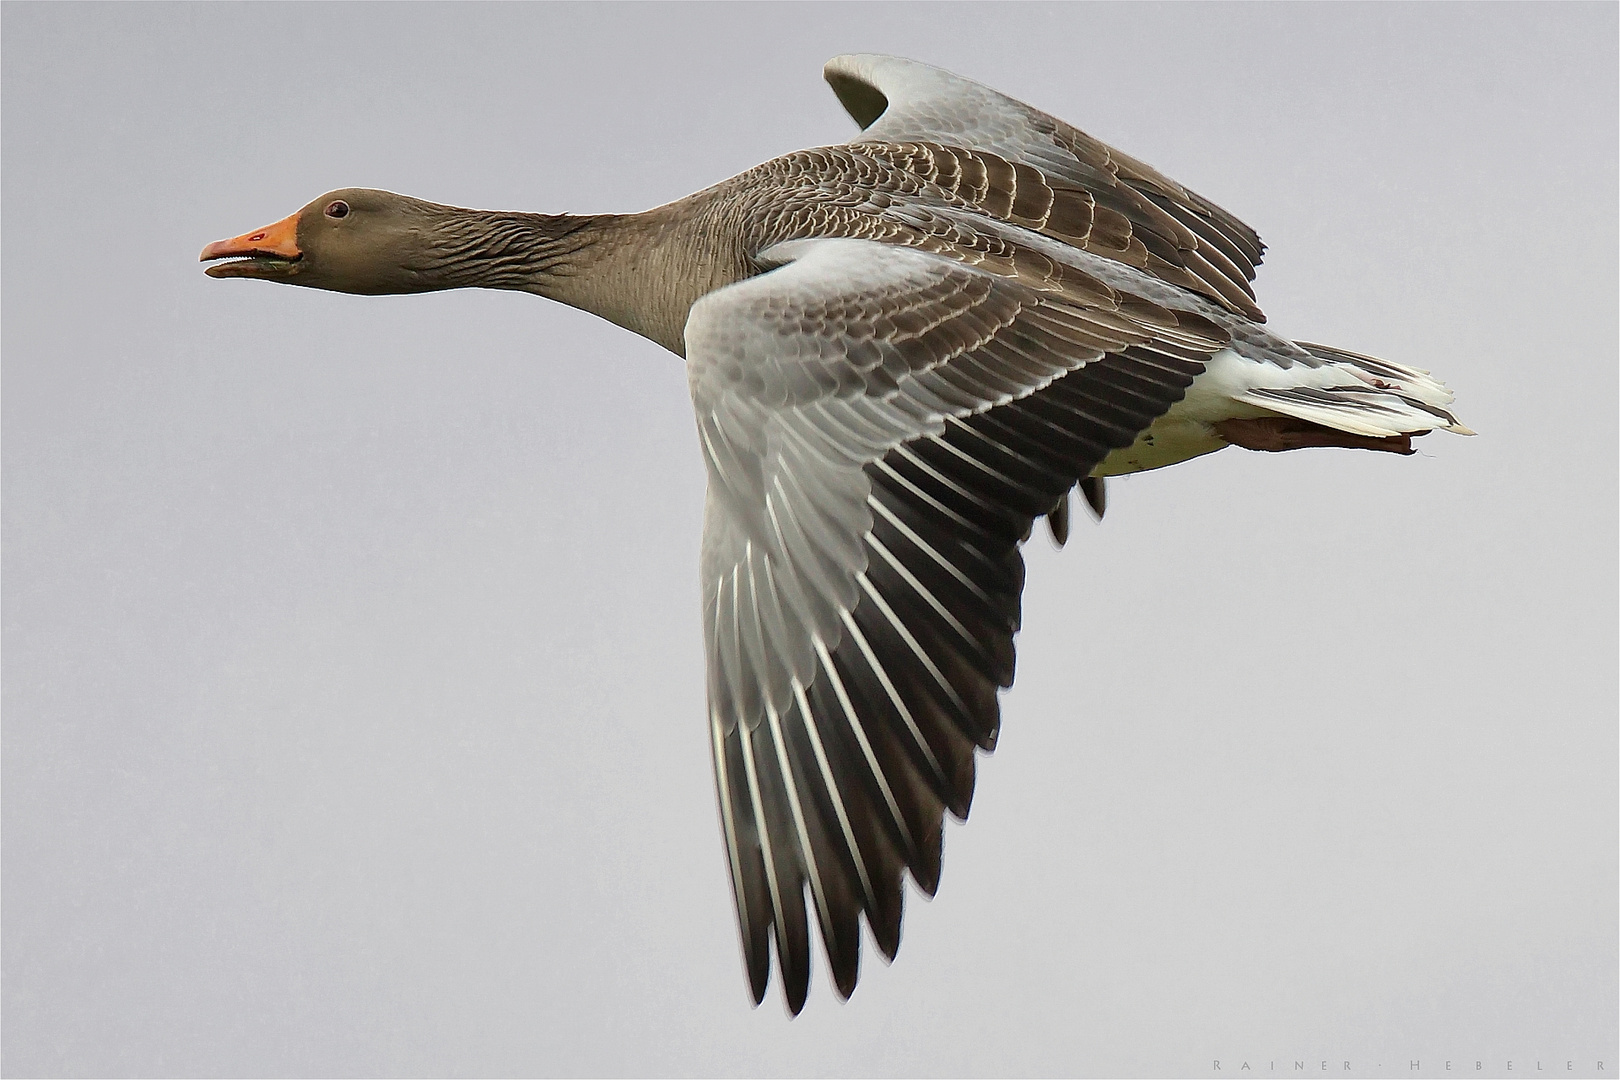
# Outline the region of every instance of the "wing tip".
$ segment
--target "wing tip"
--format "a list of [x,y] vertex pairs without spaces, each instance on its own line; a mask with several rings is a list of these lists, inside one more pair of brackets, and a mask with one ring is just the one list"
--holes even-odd
[[1081,478],[1078,485],[1090,511],[1097,521],[1101,522],[1104,518],[1107,506],[1106,481],[1104,477],[1098,476],[1089,476]]
[[875,84],[870,74],[871,61],[891,59],[863,54],[843,54],[830,59],[823,67],[823,76],[847,112],[864,131],[874,123],[889,109],[890,101]]
[[1055,546],[1060,550],[1064,547],[1070,535],[1071,518],[1069,493],[1065,492],[1054,507],[1047,514],[1047,520],[1050,536]]
[[892,963],[897,955],[902,939],[903,886],[899,891],[891,916],[888,912],[883,913],[880,923],[878,914],[871,911],[867,912],[867,924],[875,944],[887,963]]
[[834,987],[841,1000],[848,1001],[857,988],[859,976],[858,952],[853,962],[846,966],[839,964],[832,965]]
[[807,964],[799,968],[791,979],[784,974],[783,985],[784,1003],[789,1012],[791,1018],[796,1018],[803,1010],[807,1002],[809,986],[809,968]]

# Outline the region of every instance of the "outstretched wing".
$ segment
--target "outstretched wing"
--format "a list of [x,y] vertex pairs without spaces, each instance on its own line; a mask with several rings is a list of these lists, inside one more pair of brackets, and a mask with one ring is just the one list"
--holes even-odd
[[937,254],[862,240],[817,238],[777,245],[760,258],[777,269],[708,294],[693,307],[686,328],[689,378],[709,474],[702,561],[709,696],[717,786],[748,973],[757,1002],[767,989],[773,938],[789,1007],[797,1013],[807,993],[810,963],[806,887],[840,994],[856,986],[862,911],[879,947],[891,958],[899,944],[904,871],[929,895],[938,887],[943,811],[966,817],[974,783],[974,750],[993,748],[999,723],[997,690],[1012,683],[1023,569],[1019,548],[1032,523],[1113,449],[1125,446],[1181,396],[1226,335],[1207,320],[1127,297],[1084,275],[1029,280],[993,274]]
[[1207,294],[1249,318],[1264,322],[1250,286],[1265,247],[1257,233],[1238,218],[1155,170],[1057,119],[983,85],[929,65],[897,57],[857,53],[828,61],[824,75],[852,117],[864,128],[861,142],[930,143],[983,151],[1038,169],[1052,184],[1075,186],[1094,200],[1096,213],[1107,216],[1111,233],[1123,226],[1148,252],[1142,268],[1171,283]]

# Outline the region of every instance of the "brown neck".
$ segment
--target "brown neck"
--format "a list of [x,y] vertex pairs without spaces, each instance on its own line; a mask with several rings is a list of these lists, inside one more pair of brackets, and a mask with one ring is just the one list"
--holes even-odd
[[450,209],[435,224],[433,279],[442,288],[479,287],[528,291],[591,312],[684,355],[683,330],[690,307],[702,294],[745,276],[740,244],[729,244],[696,215],[680,212],[673,204],[635,215],[542,215]]

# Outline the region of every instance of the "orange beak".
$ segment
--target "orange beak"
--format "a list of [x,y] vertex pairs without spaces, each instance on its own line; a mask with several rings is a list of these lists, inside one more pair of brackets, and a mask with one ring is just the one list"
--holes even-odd
[[298,259],[303,254],[297,246],[296,237],[299,214],[296,213],[271,225],[247,234],[209,244],[201,251],[200,262],[235,256],[243,257],[268,256],[286,260]]

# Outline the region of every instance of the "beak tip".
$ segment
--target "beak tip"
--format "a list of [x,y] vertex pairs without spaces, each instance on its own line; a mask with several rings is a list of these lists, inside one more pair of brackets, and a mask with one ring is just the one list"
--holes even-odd
[[297,245],[297,230],[299,214],[294,214],[283,220],[249,234],[208,244],[202,250],[199,256],[201,262],[234,256],[272,255],[285,259],[298,259],[302,254]]

